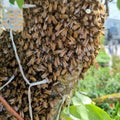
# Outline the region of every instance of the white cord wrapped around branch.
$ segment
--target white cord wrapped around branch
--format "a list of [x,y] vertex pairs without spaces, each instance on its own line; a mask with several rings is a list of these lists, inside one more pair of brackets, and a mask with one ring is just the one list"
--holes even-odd
[[18,55],[16,47],[14,42],[13,37],[12,29],[11,28],[12,28],[10,24],[10,34],[10,35],[12,43],[13,48],[15,53],[15,56],[17,60],[19,67],[20,71],[25,82],[29,85],[30,85],[30,83],[28,79],[26,78],[21,64],[20,59]]
[[33,120],[32,108],[31,101],[31,87],[42,84],[48,83],[48,79],[47,78],[43,80],[38,82],[32,83],[30,85],[28,89],[28,94],[29,108],[29,112],[31,119],[32,120]]
[[12,82],[13,79],[14,81],[15,76],[13,75],[8,81],[8,82],[1,87],[0,86],[0,91],[10,83]]
[[28,79],[27,79],[25,75],[21,64],[20,59],[17,52],[16,46],[14,40],[12,30],[12,28],[9,22],[10,28],[10,35],[12,43],[13,48],[15,53],[15,56],[19,66],[20,71],[24,80],[29,86],[28,90],[28,94],[29,108],[29,112],[31,120],[33,120],[32,106],[31,103],[31,87],[39,85],[48,83],[48,79],[47,78],[41,81],[30,83]]

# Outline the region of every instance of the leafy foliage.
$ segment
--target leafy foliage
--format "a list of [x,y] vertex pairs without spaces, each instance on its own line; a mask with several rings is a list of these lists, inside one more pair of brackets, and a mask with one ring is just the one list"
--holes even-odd
[[24,0],[10,0],[8,1],[12,4],[16,3],[14,2],[16,1],[19,7],[19,8],[23,8],[22,7],[24,3]]
[[10,3],[13,4],[15,3],[15,0],[9,0]]
[[88,97],[79,93],[79,91],[76,91],[74,97],[72,99],[72,105],[68,107],[65,108],[62,113],[62,120],[112,120],[107,113],[100,108],[95,105],[93,104],[95,103],[92,103],[91,99]]
[[114,118],[114,120],[120,120],[120,102],[117,102],[114,109],[113,110],[112,114],[112,118]]
[[103,48],[99,51],[99,54],[96,59],[98,63],[104,65],[108,64],[108,63],[110,60],[110,58]]
[[[113,64],[112,68],[114,69],[110,70],[108,66],[100,67],[102,66],[98,65],[100,66],[97,68],[94,66],[91,67],[86,74],[86,76],[83,81],[80,81],[79,86],[80,91],[84,91],[87,92],[90,97],[97,97],[102,96],[108,94],[116,93],[120,91],[120,73],[119,75],[120,71],[120,58],[115,56],[113,56]],[[109,56],[103,51],[105,50],[101,50],[98,56],[97,57],[97,62],[99,62],[99,64],[105,64],[108,62],[109,62]]]
[[[114,56],[113,57],[113,63],[112,70],[108,68],[108,66],[101,67],[100,64],[98,68],[97,68],[94,66],[91,67],[86,74],[86,76],[84,80],[79,82],[79,90],[82,91],[86,92],[91,98],[93,98],[105,95],[107,94],[118,93],[120,92],[120,73],[119,75],[120,71],[120,57]],[[116,106],[118,106],[117,103],[103,103],[103,104],[98,107],[100,107],[109,113],[110,116],[115,120],[120,120],[120,109]],[[102,58],[101,57],[104,53],[98,55],[98,58]],[[96,59],[100,62],[98,63],[101,63],[100,60],[101,59]],[[104,60],[103,62],[105,62]],[[120,108],[120,105],[119,107]]]
[[117,6],[120,10],[120,0],[117,0]]

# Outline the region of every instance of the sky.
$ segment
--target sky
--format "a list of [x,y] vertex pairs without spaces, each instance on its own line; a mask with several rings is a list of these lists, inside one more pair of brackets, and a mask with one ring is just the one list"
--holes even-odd
[[120,11],[117,7],[116,2],[116,0],[114,0],[114,2],[109,3],[109,7],[110,13],[109,14],[109,18],[120,20]]

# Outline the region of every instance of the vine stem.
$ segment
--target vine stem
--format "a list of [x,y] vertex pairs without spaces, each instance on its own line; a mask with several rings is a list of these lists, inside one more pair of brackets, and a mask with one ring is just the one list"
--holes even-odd
[[4,98],[0,95],[0,102],[5,106],[7,110],[19,120],[23,120],[23,118],[10,106]]

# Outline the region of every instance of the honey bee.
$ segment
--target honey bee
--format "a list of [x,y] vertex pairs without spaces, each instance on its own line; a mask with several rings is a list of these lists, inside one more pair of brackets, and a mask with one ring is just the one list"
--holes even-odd
[[54,41],[56,38],[55,34],[52,34],[52,40]]
[[57,80],[57,76],[55,71],[53,74],[53,80],[56,81]]
[[52,73],[52,64],[50,64],[52,63],[48,64],[48,71]]
[[58,23],[58,24],[55,28],[56,31],[59,31],[62,26],[62,24]]
[[30,75],[30,80],[33,82],[37,81],[35,77],[31,76]]
[[61,70],[59,68],[56,72],[56,76],[59,77],[61,72]]
[[61,73],[61,75],[65,75],[67,73],[67,69],[63,69]]
[[66,54],[68,50],[66,49],[64,49],[60,51],[60,57],[62,57]]
[[62,37],[63,36],[67,36],[68,29],[67,28],[65,29],[62,31],[61,32]]
[[38,38],[39,34],[40,33],[36,32],[33,34],[33,38]]
[[55,57],[54,65],[57,67],[61,64],[60,63],[59,57]]
[[78,24],[80,23],[76,24],[71,28],[74,30],[76,30],[80,28],[80,24]]
[[52,92],[53,91],[45,89],[44,94],[50,95]]
[[42,65],[39,65],[38,69],[36,70],[38,71],[42,71],[43,73],[46,69],[46,67]]
[[46,30],[47,29],[47,25],[48,24],[44,23],[43,28],[43,30]]
[[26,52],[26,56],[29,57],[33,54],[33,51],[30,51],[30,50]]
[[74,35],[73,33],[74,38],[78,38],[78,32],[76,31],[74,31]]
[[47,78],[48,74],[48,73],[45,72],[45,73],[41,75],[41,78],[44,78],[42,79]]
[[51,12],[52,12],[52,8],[53,10],[52,5],[53,4],[49,4],[49,7],[48,11]]
[[30,66],[34,64],[35,62],[35,57],[33,56],[30,60],[27,65]]
[[61,13],[64,14],[65,14],[67,8],[65,6],[61,8]]
[[57,11],[58,2],[56,0],[54,3],[54,7],[53,5],[55,11],[56,9]]
[[8,78],[9,77],[0,77],[0,81],[6,81]]
[[55,51],[56,47],[56,44],[53,42],[51,42],[51,45],[50,43],[52,51]]
[[39,115],[37,113],[34,117],[35,120],[40,120],[39,117]]
[[44,10],[43,14],[42,12],[42,17],[45,18],[46,18],[47,14],[47,11]]
[[90,59],[86,56],[83,57],[86,62],[90,61],[88,60]]
[[26,43],[24,45],[24,50],[27,50],[29,45],[30,44]]
[[[42,117],[41,120],[46,120],[46,118],[44,117]],[[37,120],[37,119],[36,118],[36,120]]]
[[57,44],[58,42],[58,47],[61,48],[63,48],[63,44],[61,40],[58,40]]
[[28,45],[30,44],[26,43],[24,45],[24,50],[27,50],[28,49]]
[[77,56],[78,55],[80,55],[82,51],[81,46],[82,45],[78,45],[76,49]]
[[41,10],[38,8],[34,9],[33,11],[35,14],[39,12]]
[[41,16],[39,16],[38,19],[39,22],[42,23],[43,23],[43,20]]

